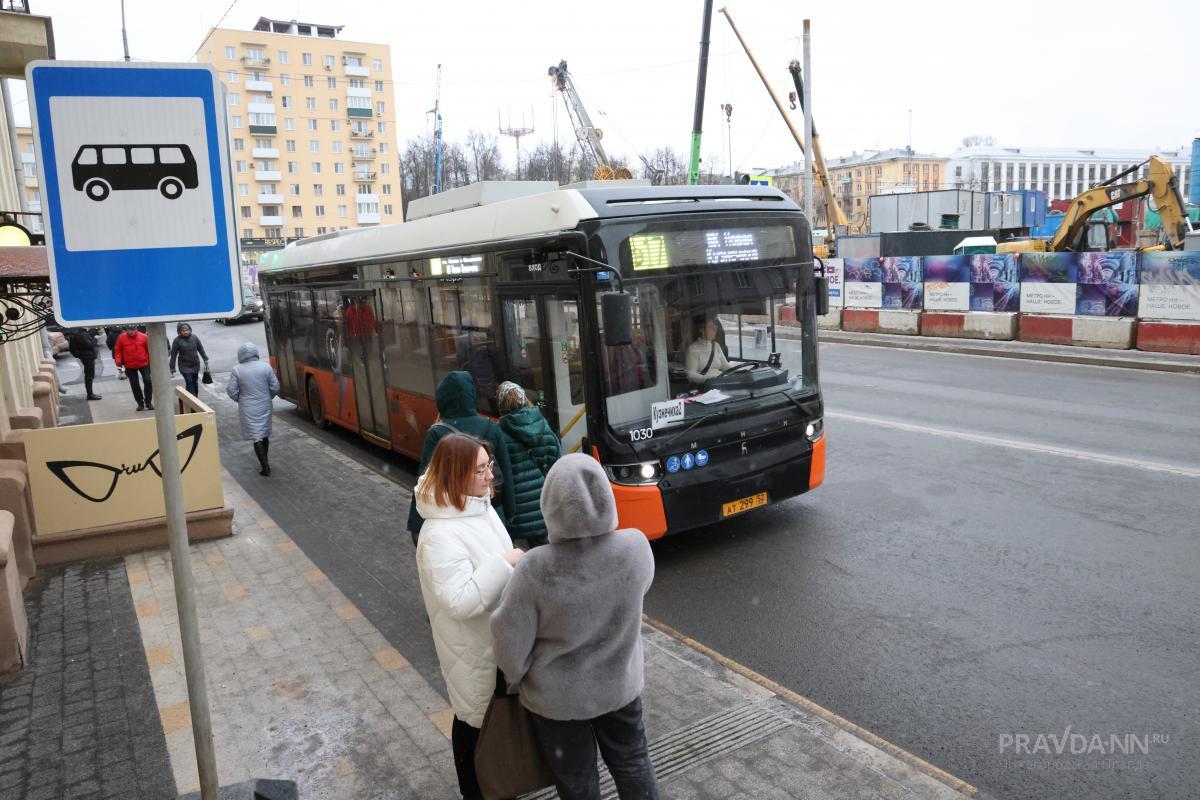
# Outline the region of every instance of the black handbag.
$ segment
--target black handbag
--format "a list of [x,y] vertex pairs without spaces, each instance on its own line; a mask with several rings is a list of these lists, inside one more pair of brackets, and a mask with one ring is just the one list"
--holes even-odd
[[476,775],[483,797],[487,800],[502,800],[515,797],[554,785],[554,776],[543,758],[539,748],[530,713],[521,703],[518,694],[508,694],[502,673],[497,669],[497,686],[484,717],[475,752]]
[[209,370],[205,369],[203,372],[201,379],[201,383],[206,385],[210,385],[213,383],[213,379]]

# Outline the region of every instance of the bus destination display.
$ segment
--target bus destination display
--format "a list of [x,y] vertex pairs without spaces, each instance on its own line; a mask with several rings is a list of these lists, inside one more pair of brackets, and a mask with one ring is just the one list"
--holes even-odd
[[794,256],[796,251],[790,226],[773,226],[764,228],[748,228],[705,230],[687,230],[632,234],[628,239],[630,265],[634,271],[659,270],[674,266],[723,265]]

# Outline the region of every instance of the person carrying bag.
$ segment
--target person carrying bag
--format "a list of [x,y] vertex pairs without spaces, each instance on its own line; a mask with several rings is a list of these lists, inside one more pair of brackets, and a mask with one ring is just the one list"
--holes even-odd
[[487,709],[480,731],[475,756],[476,773],[479,787],[485,800],[506,800],[553,785],[555,777],[541,756],[530,713],[523,707],[517,694],[508,692],[503,673],[497,669],[496,689]]

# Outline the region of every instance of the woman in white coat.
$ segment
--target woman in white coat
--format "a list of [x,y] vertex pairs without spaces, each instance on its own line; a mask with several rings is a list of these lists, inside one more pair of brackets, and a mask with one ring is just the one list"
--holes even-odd
[[415,507],[425,521],[415,554],[423,599],[430,619],[435,646],[453,710],[452,747],[461,795],[468,800],[482,797],[475,773],[474,757],[480,726],[496,685],[496,670],[489,619],[523,551],[514,549],[507,530],[492,506],[492,455],[484,442],[469,435],[448,434],[438,442],[425,473],[420,476],[415,491]]

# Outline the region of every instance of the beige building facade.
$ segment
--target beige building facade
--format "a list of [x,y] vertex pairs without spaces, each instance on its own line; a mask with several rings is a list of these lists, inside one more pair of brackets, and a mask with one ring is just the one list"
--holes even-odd
[[845,212],[852,232],[867,232],[868,212],[867,198],[873,195],[907,191],[930,191],[944,188],[946,158],[916,153],[906,147],[882,151],[873,151],[830,160],[827,164],[830,180]]
[[[24,195],[24,207],[31,214],[42,214],[42,197],[37,170],[32,128],[17,126],[16,131],[21,171],[16,176],[16,187],[18,192]],[[44,233],[44,225],[41,217],[24,217],[22,223],[34,233]]]
[[234,194],[243,262],[255,265],[261,254],[297,239],[350,228],[402,222],[401,183],[390,50],[389,46],[339,39],[341,27],[261,18],[253,30],[214,29],[200,46],[196,60],[215,65],[226,90]]

